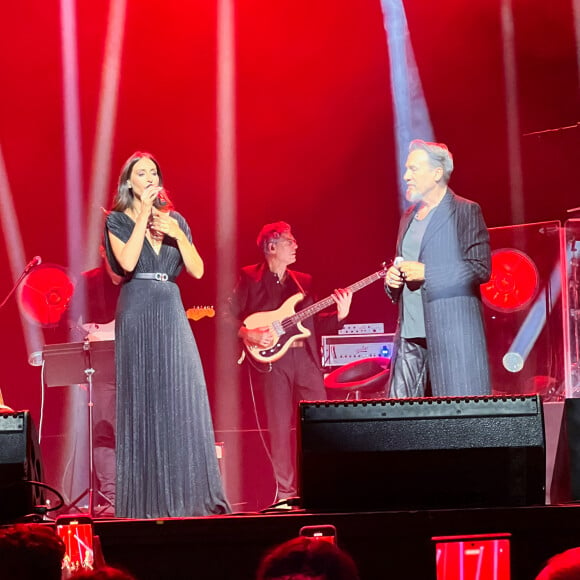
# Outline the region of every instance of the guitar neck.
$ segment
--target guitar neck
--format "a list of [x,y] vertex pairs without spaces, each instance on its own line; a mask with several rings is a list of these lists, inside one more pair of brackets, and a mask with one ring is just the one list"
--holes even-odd
[[[328,296],[328,297],[315,303],[312,305],[296,313],[287,319],[288,320],[295,324],[312,316],[330,306],[334,303],[332,296]],[[354,293],[384,276],[384,270],[380,270],[353,284],[347,287],[347,290],[350,290]]]

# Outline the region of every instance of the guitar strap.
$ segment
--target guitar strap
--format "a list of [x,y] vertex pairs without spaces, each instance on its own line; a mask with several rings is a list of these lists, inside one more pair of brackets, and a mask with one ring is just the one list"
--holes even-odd
[[288,269],[287,271],[290,277],[292,278],[300,292],[306,297],[306,293],[304,289],[298,280],[294,272],[293,271]]

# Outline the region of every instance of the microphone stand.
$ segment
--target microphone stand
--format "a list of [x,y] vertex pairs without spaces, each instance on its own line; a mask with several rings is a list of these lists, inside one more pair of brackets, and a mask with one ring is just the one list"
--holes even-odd
[[90,517],[94,517],[95,504],[94,499],[95,491],[94,486],[95,482],[94,465],[93,436],[93,377],[95,370],[92,365],[91,354],[91,343],[86,337],[82,345],[84,355],[85,365],[84,371],[88,387],[88,421],[89,425],[88,429],[89,443],[88,451],[89,465],[89,479],[87,488],[69,504],[68,509],[75,507],[81,511],[77,504],[83,497],[88,496],[88,501],[87,512]]
[[17,280],[12,288],[6,296],[0,305],[0,309],[6,304],[8,300],[13,294],[26,276],[34,267],[39,265],[33,261],[27,265]]

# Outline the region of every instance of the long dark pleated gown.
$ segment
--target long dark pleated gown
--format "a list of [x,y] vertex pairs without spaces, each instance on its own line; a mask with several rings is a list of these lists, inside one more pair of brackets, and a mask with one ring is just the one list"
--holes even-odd
[[[176,283],[151,280],[130,279],[122,286],[116,314],[117,438],[117,472],[116,515],[120,517],[142,518],[182,517],[227,513],[230,509],[224,493],[216,456],[214,434],[203,369],[196,343],[186,316],[179,289]],[[146,239],[134,273],[157,272],[177,277],[184,265],[175,241],[166,236],[158,255]],[[129,239],[135,224],[125,213],[113,212],[107,218],[106,229],[125,242]],[[172,213],[191,240],[191,234],[188,225],[179,213]],[[106,243],[109,261],[115,263],[108,243]]]

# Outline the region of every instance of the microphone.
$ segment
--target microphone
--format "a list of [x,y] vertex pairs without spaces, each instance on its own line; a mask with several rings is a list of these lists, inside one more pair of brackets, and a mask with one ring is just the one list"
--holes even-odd
[[159,209],[163,210],[168,204],[168,200],[167,191],[166,189],[162,187],[157,196],[156,201]]
[[31,270],[36,267],[42,263],[42,258],[39,256],[35,256],[26,266],[20,275],[15,284],[12,288],[8,294],[0,304],[0,309],[5,305],[10,297],[14,292],[25,277],[29,272]]
[[[394,259],[393,263],[393,267],[394,265],[397,269],[404,260],[404,258],[402,256],[398,256]],[[404,279],[406,279],[406,275],[404,272],[400,272],[400,276]]]
[[24,270],[25,274],[29,272],[32,268],[36,267],[42,263],[42,258],[39,256],[35,256],[26,266]]

